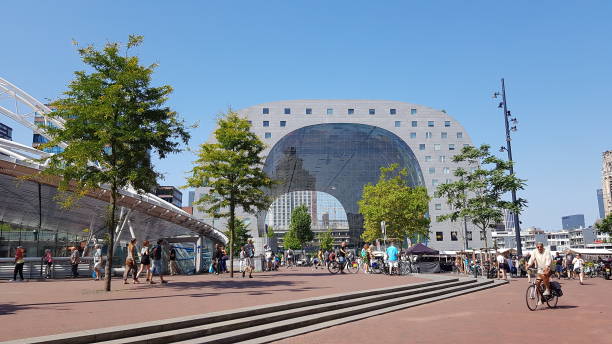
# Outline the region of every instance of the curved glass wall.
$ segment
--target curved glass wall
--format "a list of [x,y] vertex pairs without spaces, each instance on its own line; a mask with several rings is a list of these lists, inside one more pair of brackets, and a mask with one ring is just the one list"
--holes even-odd
[[[361,196],[364,185],[377,182],[381,168],[397,162],[400,167],[408,169],[408,182],[410,186],[424,185],[421,169],[415,156],[410,148],[401,138],[389,131],[375,126],[352,123],[328,123],[303,127],[288,134],[275,144],[268,155],[264,169],[270,177],[279,181],[269,192],[273,198],[286,193],[305,190],[326,192],[339,200],[346,212],[350,229],[356,231],[362,228],[362,218],[358,213],[357,203]],[[264,227],[265,213],[259,220],[260,230]]]

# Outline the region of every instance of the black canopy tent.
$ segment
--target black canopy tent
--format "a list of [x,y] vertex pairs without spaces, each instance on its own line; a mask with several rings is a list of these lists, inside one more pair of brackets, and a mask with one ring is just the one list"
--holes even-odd
[[421,243],[419,243],[415,245],[409,248],[408,248],[407,252],[408,254],[417,255],[438,255],[439,251],[430,248]]
[[[421,243],[419,243],[407,249],[406,253],[412,255],[416,255],[420,256],[427,255],[438,255],[439,251],[430,248]],[[423,261],[419,259],[416,263],[419,272],[426,273],[436,273],[440,272],[440,266],[439,261]]]

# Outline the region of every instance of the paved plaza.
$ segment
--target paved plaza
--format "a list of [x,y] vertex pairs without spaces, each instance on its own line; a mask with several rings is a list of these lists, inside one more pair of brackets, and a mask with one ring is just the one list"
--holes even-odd
[[14,283],[0,282],[0,341],[135,323],[199,314],[319,296],[420,282],[425,279],[413,277],[391,277],[383,275],[348,274],[344,275],[332,275],[325,270],[314,270],[310,268],[283,268],[281,272],[255,273],[253,279],[243,279],[238,273],[233,280],[226,274],[222,276],[212,275],[174,276],[168,277],[169,283],[165,285],[132,284],[126,285],[119,279],[113,280],[113,293],[103,292],[103,283],[85,279]]
[[[597,278],[585,280],[585,285],[580,286],[577,281],[561,281],[565,295],[559,299],[558,309],[549,309],[543,306],[532,312],[528,310],[525,304],[525,291],[528,285],[526,279],[514,279],[507,285],[415,307],[359,321],[333,327],[276,342],[275,344],[325,344],[356,343],[371,342],[391,344],[422,343],[449,343],[457,344],[492,343],[572,343],[607,344],[612,343],[612,281]],[[364,338],[372,338],[364,342]]]

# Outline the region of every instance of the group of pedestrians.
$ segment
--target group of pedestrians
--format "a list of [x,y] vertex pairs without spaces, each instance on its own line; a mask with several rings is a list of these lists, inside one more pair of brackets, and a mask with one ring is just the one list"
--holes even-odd
[[[242,246],[239,253],[239,270],[242,274],[243,279],[245,277],[248,271],[249,278],[253,278],[252,274],[254,270],[255,266],[254,264],[255,250],[252,239],[249,239],[246,245]],[[213,273],[217,275],[229,272],[227,266],[227,260],[229,260],[229,256],[224,246],[217,244],[215,244],[214,250],[212,256],[212,261],[209,269],[209,273]]]
[[[153,279],[154,275],[158,275],[161,283],[167,283],[162,274],[162,265],[163,239],[159,239],[156,244],[151,249],[149,240],[143,240],[141,250],[138,252],[136,248],[137,239],[132,239],[127,246],[127,255],[125,263],[125,268],[123,278],[124,284],[128,284],[128,277],[131,273],[134,285],[140,283],[138,279],[141,273],[145,271],[145,280],[150,284],[157,284]],[[140,257],[140,267],[137,271],[137,265],[136,258]]]

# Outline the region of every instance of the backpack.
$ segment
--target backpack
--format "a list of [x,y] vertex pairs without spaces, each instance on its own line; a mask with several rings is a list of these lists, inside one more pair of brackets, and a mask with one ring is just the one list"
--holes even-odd
[[556,281],[551,281],[550,284],[551,290],[552,288],[553,293],[559,297],[563,296],[563,294],[560,283],[559,283]]
[[161,250],[159,245],[158,245],[154,247],[151,254],[152,259],[156,260],[160,260],[161,258]]

